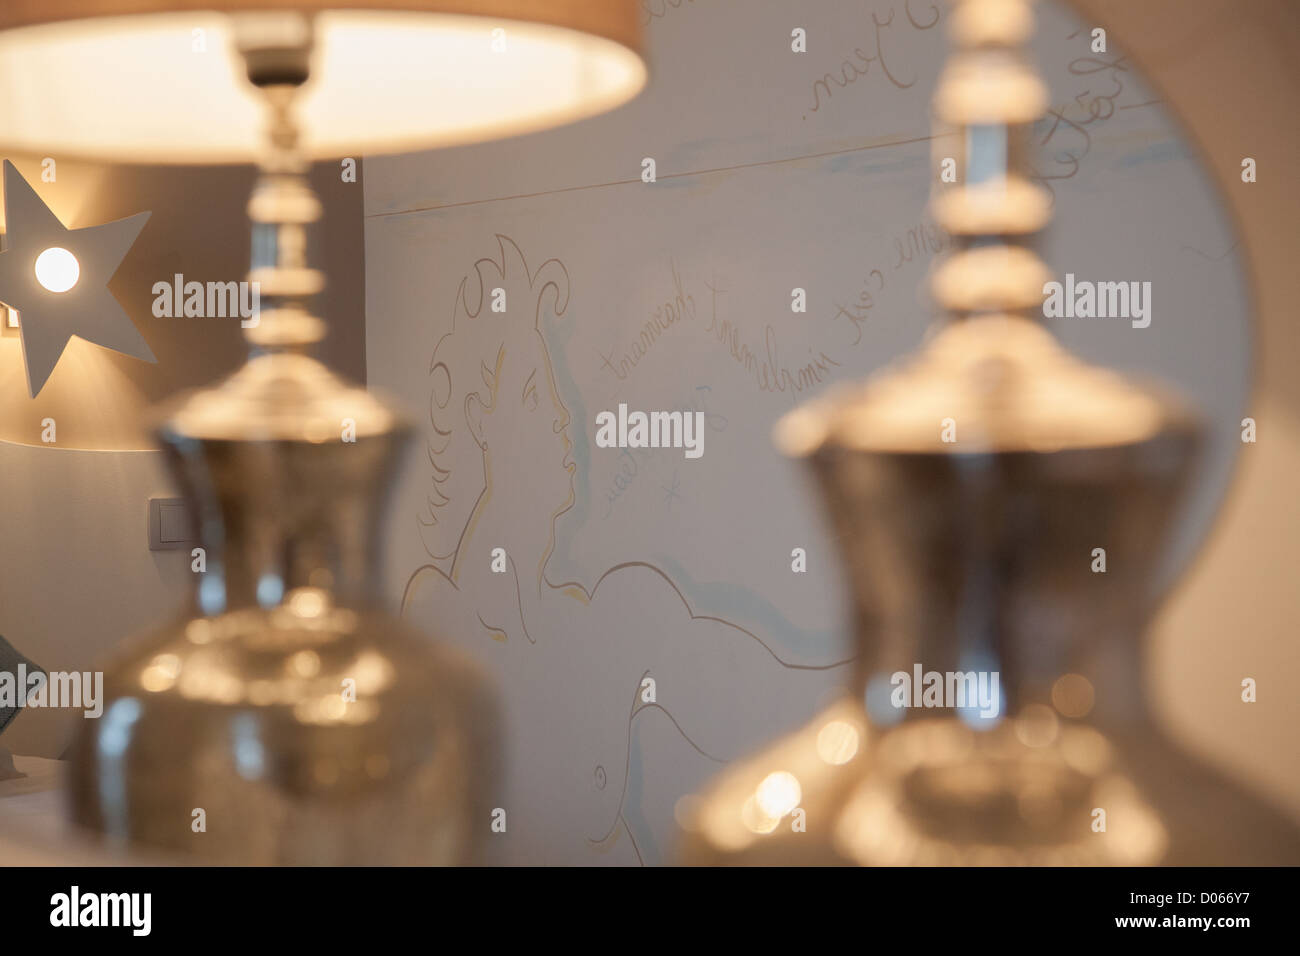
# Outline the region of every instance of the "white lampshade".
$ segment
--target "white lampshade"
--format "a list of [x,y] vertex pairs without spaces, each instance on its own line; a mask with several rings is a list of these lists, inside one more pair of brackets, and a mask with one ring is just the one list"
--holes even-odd
[[157,163],[249,161],[259,155],[266,138],[264,108],[232,43],[240,18],[277,10],[314,15],[315,39],[309,79],[297,107],[304,154],[313,158],[400,151],[469,142],[541,129],[597,114],[632,98],[646,83],[636,0],[30,0],[2,0],[0,18],[0,147],[11,151]]

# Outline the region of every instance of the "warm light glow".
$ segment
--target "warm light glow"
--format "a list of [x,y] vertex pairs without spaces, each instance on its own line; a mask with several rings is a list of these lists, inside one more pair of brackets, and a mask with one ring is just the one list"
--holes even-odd
[[294,615],[303,618],[318,618],[326,608],[329,594],[316,587],[303,587],[292,590],[286,600],[286,604]]
[[[318,14],[311,76],[298,111],[304,152],[316,158],[403,151],[477,141],[543,129],[601,113],[631,99],[646,83],[645,64],[631,48],[604,37],[546,24],[439,13],[331,10]],[[233,50],[231,18],[200,11],[81,19],[13,29],[0,34],[0,143],[15,152],[74,154],[130,161],[203,162],[247,161],[261,155],[266,137],[263,105]],[[493,45],[493,27],[503,30]]]
[[1052,700],[1054,705],[1063,716],[1074,718],[1084,717],[1092,710],[1094,699],[1094,690],[1091,681],[1079,674],[1069,673],[1062,676],[1055,681],[1052,688]]
[[172,654],[161,654],[154,657],[141,674],[141,685],[146,690],[152,692],[160,692],[170,689],[175,683],[181,671],[181,663],[179,658]]
[[[797,437],[781,444],[798,452],[828,444],[866,451],[950,451],[954,446],[943,443],[938,425],[955,408],[965,409],[961,448],[1005,451],[1077,449],[1144,441],[1159,431],[1164,414],[1158,400],[1108,370],[1087,366],[1063,351],[1042,323],[1017,315],[994,313],[949,324],[928,341],[926,348],[863,385],[850,388],[839,401],[811,408],[817,423],[803,424],[795,410],[781,419]],[[989,247],[992,259],[969,258],[953,272],[951,258],[935,285],[951,281],[943,295],[968,296],[986,279],[1008,278],[1003,268],[1013,259],[1033,273],[1032,257],[1002,257],[1011,247]],[[987,288],[981,297],[997,298]],[[1016,284],[1029,289],[1023,276]],[[1039,283],[1047,273],[1032,276]]]
[[210,643],[213,637],[211,624],[208,620],[199,618],[192,621],[186,626],[186,636],[189,641],[198,645],[202,645]]
[[79,278],[80,270],[78,261],[70,251],[61,247],[46,248],[37,258],[34,267],[37,280],[47,291],[63,294],[75,286]]
[[755,797],[758,808],[765,817],[779,819],[797,807],[802,797],[801,787],[797,779],[790,772],[778,771],[770,774],[762,780],[755,791]]
[[697,827],[697,815],[704,804],[703,798],[694,794],[685,794],[674,803],[674,818],[680,828],[686,831],[694,831]]
[[834,720],[824,725],[817,734],[816,748],[819,758],[830,765],[842,765],[853,759],[859,749],[859,733],[856,727],[846,721]]
[[1059,721],[1054,711],[1042,704],[1032,704],[1026,706],[1015,720],[1014,725],[1017,739],[1026,747],[1039,748],[1048,746],[1056,741],[1059,729]]
[[746,828],[753,833],[762,835],[773,832],[780,822],[780,818],[766,813],[759,805],[756,796],[751,794],[741,808],[741,818]]
[[320,672],[321,664],[319,656],[314,650],[303,650],[294,654],[289,661],[290,672],[295,676],[303,678],[313,678]]

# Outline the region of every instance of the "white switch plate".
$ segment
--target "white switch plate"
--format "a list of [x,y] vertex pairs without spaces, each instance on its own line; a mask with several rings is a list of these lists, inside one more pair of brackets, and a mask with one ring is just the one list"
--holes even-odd
[[150,550],[156,551],[163,550],[190,549],[198,544],[189,508],[184,498],[150,498],[149,503],[149,514],[148,529]]

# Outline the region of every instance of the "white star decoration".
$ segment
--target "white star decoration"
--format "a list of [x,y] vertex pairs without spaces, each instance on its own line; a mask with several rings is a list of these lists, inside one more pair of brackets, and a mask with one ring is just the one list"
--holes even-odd
[[0,252],[0,301],[17,311],[29,391],[33,399],[42,389],[72,336],[153,363],[157,358],[106,286],[151,214],[145,212],[107,224],[79,229],[67,229],[7,159],[4,163],[4,201],[7,230],[5,251]]

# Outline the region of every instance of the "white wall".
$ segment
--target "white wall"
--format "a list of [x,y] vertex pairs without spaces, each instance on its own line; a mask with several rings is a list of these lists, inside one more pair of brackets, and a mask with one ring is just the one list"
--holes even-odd
[[[188,599],[194,586],[188,551],[150,552],[147,534],[148,498],[174,496],[157,451],[88,451],[0,443],[0,634],[45,670],[94,670],[120,641],[160,625]],[[26,709],[8,726],[0,743],[14,753],[51,757],[61,756],[82,712],[62,709]]]

